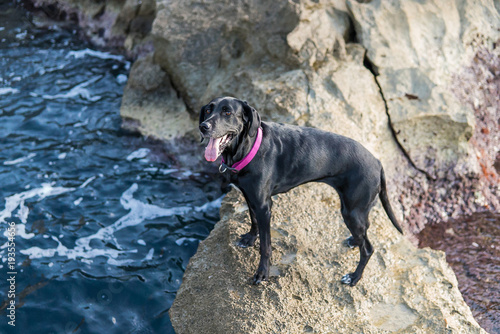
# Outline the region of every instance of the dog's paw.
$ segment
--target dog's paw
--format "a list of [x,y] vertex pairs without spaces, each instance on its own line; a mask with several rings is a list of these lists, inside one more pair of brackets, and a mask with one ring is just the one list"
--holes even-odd
[[344,245],[352,249],[358,246],[355,242],[353,237],[351,236],[344,241]]
[[258,270],[254,276],[253,279],[253,284],[255,285],[259,284],[263,281],[267,281],[268,279],[269,274],[267,272]]
[[241,235],[241,238],[237,243],[238,246],[244,248],[251,247],[254,245],[257,238],[257,235],[254,235],[250,233],[245,233],[247,234]]
[[343,276],[341,280],[341,283],[346,284],[351,286],[355,286],[358,281],[359,281],[360,277],[357,277],[354,273],[350,273]]

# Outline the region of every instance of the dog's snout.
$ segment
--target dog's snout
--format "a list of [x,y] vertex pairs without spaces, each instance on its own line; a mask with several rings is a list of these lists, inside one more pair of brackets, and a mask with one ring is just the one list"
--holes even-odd
[[200,124],[199,128],[202,133],[205,133],[211,129],[211,125],[208,123],[204,122]]

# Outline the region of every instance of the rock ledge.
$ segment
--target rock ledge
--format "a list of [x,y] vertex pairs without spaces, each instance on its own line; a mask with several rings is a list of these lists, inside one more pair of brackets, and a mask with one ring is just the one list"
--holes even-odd
[[176,333],[361,333],[486,333],[476,322],[458,290],[456,277],[446,262],[444,253],[428,249],[418,249],[395,230],[379,204],[371,211],[369,236],[375,250],[361,281],[353,288],[342,285],[339,278],[355,269],[359,256],[358,249],[352,250],[341,245],[349,233],[342,220],[339,210],[339,200],[333,189],[321,184],[312,184],[299,187],[286,194],[275,196],[272,223],[273,249],[271,280],[259,286],[250,285],[250,280],[258,262],[258,248],[242,249],[236,246],[237,237],[246,232],[250,225],[246,204],[242,196],[235,189],[229,193],[221,206],[221,219],[208,238],[199,245],[198,251],[187,267],[182,285],[169,313]]

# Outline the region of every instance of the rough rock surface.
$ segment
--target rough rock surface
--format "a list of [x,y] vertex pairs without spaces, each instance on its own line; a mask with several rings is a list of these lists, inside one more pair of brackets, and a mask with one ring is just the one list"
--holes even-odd
[[[365,2],[334,0],[314,1],[286,1],[282,2],[221,0],[213,2],[158,0],[152,34],[155,39],[154,66],[160,66],[169,77],[167,101],[173,96],[181,97],[186,107],[184,117],[195,120],[200,107],[215,96],[230,95],[245,99],[263,115],[262,119],[317,127],[352,137],[367,146],[384,164],[389,183],[397,188],[399,196],[393,198],[394,206],[413,233],[420,231],[426,223],[439,221],[474,211],[500,209],[498,185],[493,181],[498,175],[491,160],[481,161],[481,149],[474,142],[484,142],[476,126],[486,114],[490,120],[500,113],[498,102],[486,108],[476,108],[464,98],[463,87],[477,79],[477,86],[492,85],[486,74],[472,79],[466,75],[478,52],[496,55],[494,42],[500,37],[500,16],[493,0],[483,0],[472,3],[455,0],[439,1],[371,1]],[[124,105],[123,113],[129,117],[141,120],[141,129],[153,128],[142,114],[151,112],[149,107],[135,108],[132,114]],[[182,136],[193,129],[177,126],[175,135]],[[162,132],[146,131],[150,135],[162,137]]]
[[457,287],[456,277],[446,262],[444,253],[428,249],[418,249],[396,231],[379,205],[374,208],[370,217],[372,224],[368,232],[375,251],[360,282],[354,288],[340,284],[340,278],[355,268],[360,252],[345,247],[342,242],[350,235],[340,216],[338,197],[333,189],[321,184],[308,184],[275,198],[272,217],[273,255],[270,281],[258,286],[251,285],[251,278],[258,264],[258,247],[243,249],[236,246],[237,237],[246,232],[250,224],[246,205],[242,196],[234,190],[224,200],[221,209],[221,219],[207,239],[200,243],[198,251],[191,260],[185,272],[184,280],[170,313],[176,333],[359,333],[485,333],[474,320]]
[[120,49],[130,56],[151,52],[153,48],[153,42],[150,33],[153,21],[156,15],[156,0],[129,0],[111,1],[89,0],[32,0],[33,8],[42,10],[49,18],[68,21],[81,27],[83,33],[92,43],[101,47],[110,47]]
[[[159,138],[196,138],[197,110],[215,96],[230,95],[245,99],[261,113],[263,119],[317,127],[352,137],[370,149],[384,164],[392,204],[406,230],[415,234],[427,224],[479,210],[500,211],[500,124],[500,79],[500,5],[493,0],[363,1],[346,0],[232,1],[228,0],[206,1],[134,0],[105,2],[90,0],[35,0],[35,4],[57,4],[69,19],[75,18],[95,43],[116,43],[135,54],[148,54],[134,63],[124,94],[121,114],[144,134]],[[191,261],[171,315],[178,332],[362,332],[443,333],[481,332],[457,290],[455,278],[440,252],[416,249],[397,234],[378,207],[374,210],[370,232],[376,251],[360,284],[352,290],[339,284],[340,277],[354,268],[359,254],[340,246],[347,233],[336,209],[336,195],[325,186],[304,186],[278,198],[274,210],[274,276],[270,283],[257,288],[248,284],[258,259],[257,249],[238,249],[233,242],[247,229],[238,223],[247,219],[240,199],[231,194],[222,208],[222,219]]]
[[425,224],[445,220],[480,210],[500,210],[499,174],[494,166],[500,164],[500,151],[497,144],[500,104],[495,94],[500,83],[495,79],[499,60],[500,23],[499,4],[493,0],[399,1],[309,0],[276,2],[219,0],[214,2],[157,0],[105,2],[90,0],[35,0],[35,4],[49,9],[56,4],[60,14],[69,19],[74,18],[97,43],[120,43],[137,54],[147,54],[133,69],[123,98],[122,115],[129,120],[123,124],[135,127],[148,136],[171,139],[185,137],[197,139],[195,127],[199,107],[216,96],[231,95],[247,100],[263,115],[263,119],[317,127],[353,137],[369,148],[384,164],[389,183],[397,189],[393,202],[396,210],[411,232],[419,232]]
[[[492,0],[486,0],[475,2],[449,1],[385,1],[377,0],[364,5],[354,1],[348,1],[349,9],[353,16],[358,40],[367,50],[367,57],[375,71],[387,104],[392,123],[400,142],[416,166],[434,176],[444,169],[461,165],[468,159],[472,152],[468,142],[474,131],[474,114],[472,109],[458,101],[451,89],[454,79],[453,74],[458,73],[473,56],[479,45],[490,45],[499,38],[500,16]],[[474,161],[467,161],[467,169],[478,167]]]
[[[182,136],[186,136],[188,132],[196,133],[197,124],[191,117],[187,117],[186,106],[181,98],[177,96],[176,91],[172,88],[169,77],[159,65],[155,64],[152,54],[135,61],[131,69],[129,79],[125,88],[121,106],[121,116],[125,119],[124,123],[126,128],[130,127],[132,131],[138,129],[143,135],[166,139],[172,139]],[[129,122],[128,118],[139,122]]]
[[153,25],[152,33],[156,38],[156,47],[159,52],[155,53],[157,62],[171,74],[172,80],[191,110],[198,111],[203,102],[211,99],[216,95],[223,95],[229,93],[240,96],[254,81],[274,78],[292,68],[285,62],[290,53],[285,40],[286,36],[295,26],[298,20],[297,5],[291,1],[238,1],[224,0],[213,2],[158,0],[157,5],[157,15]]

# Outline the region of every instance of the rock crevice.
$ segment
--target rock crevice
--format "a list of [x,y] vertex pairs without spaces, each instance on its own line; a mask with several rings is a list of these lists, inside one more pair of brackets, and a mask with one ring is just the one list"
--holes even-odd
[[377,74],[378,75],[374,69],[373,63],[369,59],[365,54],[365,59],[363,63],[368,70],[372,73],[375,82],[380,92],[381,98],[383,100],[390,130],[391,133],[397,146],[400,150],[409,163],[412,168],[426,176],[427,180],[432,181],[436,181],[436,178],[432,176],[426,171],[418,167],[412,159],[409,153],[405,149],[399,140],[397,132],[394,127],[392,123],[388,105],[384,95],[383,90],[377,78]]

